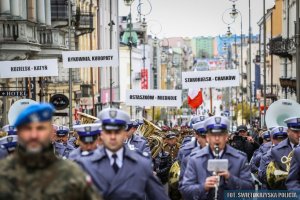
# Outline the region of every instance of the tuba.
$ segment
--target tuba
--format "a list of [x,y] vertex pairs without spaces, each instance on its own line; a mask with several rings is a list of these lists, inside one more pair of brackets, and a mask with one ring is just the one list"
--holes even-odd
[[169,188],[169,196],[172,198],[170,199],[179,200],[181,199],[181,192],[180,194],[178,187],[179,189],[179,182],[180,170],[180,166],[177,159],[177,161],[174,162],[170,169],[169,174],[168,186]]
[[[300,112],[300,105],[296,102],[292,100],[286,99],[281,99],[271,104],[268,110],[267,110],[265,118],[266,118],[266,124],[268,128],[268,129],[279,126],[287,126],[284,122],[285,119],[295,116],[298,116]],[[289,172],[290,168],[291,160],[293,156],[293,151],[291,151],[287,156],[283,156],[281,159],[281,163],[276,163],[272,160],[268,165],[266,171],[266,175],[268,186],[272,189],[284,189],[282,188],[285,184],[285,182]],[[279,164],[280,165],[285,166],[285,169],[280,168]]]

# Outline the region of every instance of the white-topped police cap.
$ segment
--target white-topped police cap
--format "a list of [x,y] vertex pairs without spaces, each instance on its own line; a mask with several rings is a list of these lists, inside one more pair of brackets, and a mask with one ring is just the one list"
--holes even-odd
[[196,122],[198,123],[193,124],[193,128],[197,133],[198,134],[205,135],[206,132],[205,121],[199,121],[201,122]]
[[80,140],[84,142],[92,142],[96,140],[98,136],[101,132],[101,125],[99,124],[86,124],[82,125],[78,125],[73,127],[75,131],[76,131],[79,136]]
[[262,133],[262,138],[266,140],[270,139],[271,135],[270,131],[266,131]]
[[13,126],[9,125],[5,125],[4,127],[3,125],[2,131],[6,132],[8,135],[16,135],[17,133],[17,129]]
[[279,126],[280,127],[276,127],[272,129],[271,134],[273,138],[286,138],[288,134],[287,133],[288,128],[287,127]]
[[296,117],[292,117],[285,120],[284,121],[287,125],[288,128],[295,131],[300,131],[300,116]]
[[117,130],[121,128],[127,128],[127,125],[130,121],[130,116],[125,112],[121,110],[114,108],[108,108],[103,110],[99,113],[98,117],[101,121],[103,130]]
[[209,117],[205,122],[205,127],[208,132],[215,133],[220,133],[228,130],[229,126],[229,121],[227,117],[219,116],[211,116],[213,117]]
[[56,130],[56,134],[59,136],[63,136],[67,135],[70,131],[70,129],[66,126],[57,126]]
[[10,135],[0,138],[0,147],[4,149],[7,149],[9,152],[14,150],[16,148],[18,140],[18,136],[16,135]]

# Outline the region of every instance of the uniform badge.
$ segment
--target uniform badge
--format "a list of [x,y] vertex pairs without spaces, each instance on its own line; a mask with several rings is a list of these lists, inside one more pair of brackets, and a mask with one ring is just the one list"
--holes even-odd
[[279,127],[279,132],[283,132],[283,127]]
[[204,116],[200,116],[200,121],[204,121],[205,119],[205,117]]
[[40,121],[38,115],[37,114],[33,114],[29,116],[31,122],[39,122]]
[[116,118],[117,114],[117,111],[115,110],[110,110],[109,112],[109,116],[112,118]]
[[297,118],[297,123],[300,123],[300,118]]
[[216,124],[220,124],[221,122],[221,117],[215,117],[215,122]]
[[47,111],[44,111],[42,114],[42,115],[44,118],[48,118],[50,115],[51,114]]
[[85,132],[88,134],[91,132],[91,126],[88,126],[84,127]]
[[13,137],[7,137],[6,139],[8,143],[11,143],[13,141]]
[[9,127],[9,131],[13,131],[14,130],[14,126],[9,126],[8,129]]
[[60,130],[62,131],[63,130],[63,126],[60,126],[59,129]]

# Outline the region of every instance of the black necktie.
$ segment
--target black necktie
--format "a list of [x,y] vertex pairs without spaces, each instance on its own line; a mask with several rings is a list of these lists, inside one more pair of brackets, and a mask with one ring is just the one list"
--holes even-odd
[[116,174],[118,172],[119,168],[116,162],[117,158],[117,155],[115,154],[113,154],[112,157],[114,160],[113,165],[112,166]]

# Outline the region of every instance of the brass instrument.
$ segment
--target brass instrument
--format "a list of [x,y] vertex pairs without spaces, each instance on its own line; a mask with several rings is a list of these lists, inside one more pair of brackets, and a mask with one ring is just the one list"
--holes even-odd
[[[266,124],[268,128],[276,127],[281,126],[287,126],[284,122],[285,119],[295,116],[298,116],[300,111],[300,104],[292,100],[288,99],[281,99],[271,104],[266,113]],[[277,162],[271,161],[268,165],[266,171],[266,177],[268,185],[271,189],[283,189],[282,186],[285,185],[285,181],[288,175],[290,168],[291,160],[293,156],[293,151],[292,151],[287,155],[289,156],[283,156],[281,159],[281,164],[286,165],[285,169],[280,169],[280,163],[275,163]]]
[[294,150],[293,150],[287,155],[289,156],[283,156],[281,159],[281,163],[285,165],[287,169],[283,170],[279,169],[279,166],[273,161],[272,161],[268,164],[266,172],[267,182],[270,188],[273,189],[282,189],[282,185],[284,185],[288,175],[290,168],[291,162],[294,152]]
[[151,135],[148,139],[149,145],[151,150],[151,154],[153,159],[157,157],[160,152],[162,151],[163,145],[163,141],[161,137],[156,135]]
[[161,128],[160,128],[151,122],[145,119],[142,120],[144,120],[144,124],[139,126],[136,132],[138,134],[140,134],[146,138],[148,138],[152,135],[155,134],[155,131],[161,131]]
[[171,198],[172,199],[180,200],[181,198],[181,194],[178,189],[179,188],[179,184],[180,168],[178,161],[175,161],[171,167],[169,173],[168,185],[169,189],[169,195]]
[[91,124],[100,119],[98,119],[98,118],[88,114],[80,112],[78,112],[79,117],[81,122],[81,124]]

